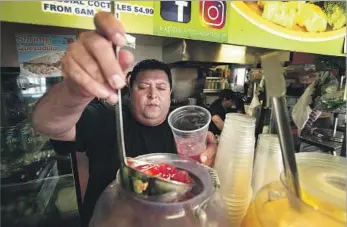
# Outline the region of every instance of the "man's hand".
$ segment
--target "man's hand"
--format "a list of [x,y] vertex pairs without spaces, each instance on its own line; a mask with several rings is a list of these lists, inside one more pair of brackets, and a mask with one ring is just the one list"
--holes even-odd
[[207,145],[206,150],[202,153],[200,157],[200,161],[204,164],[210,167],[213,167],[215,161],[215,157],[217,152],[217,149],[218,147],[214,137],[213,133],[209,131],[207,135]]
[[224,124],[224,122],[219,115],[215,115],[211,117],[213,118],[211,119],[212,121],[219,130],[223,130]]
[[70,44],[65,56],[62,60],[62,71],[64,78],[62,82],[55,85],[36,103],[32,118],[32,122],[36,131],[49,136],[50,138],[58,140],[73,141],[76,136],[76,124],[85,108],[94,97],[106,99],[113,104],[118,102],[117,89],[121,89],[125,84],[125,80],[124,71],[128,69],[133,60],[133,55],[125,50],[121,50],[116,58],[114,46],[121,47],[125,45],[125,30],[117,19],[111,13],[101,12],[94,17],[96,31],[82,32],[77,41]]
[[67,87],[69,92],[76,101],[90,100],[95,97],[106,99],[113,104],[118,103],[117,89],[122,89],[125,85],[125,76],[124,72],[128,69],[134,58],[131,52],[120,50],[117,58],[113,46],[122,47],[126,44],[125,35],[125,31],[122,25],[111,13],[105,12],[100,12],[94,16],[94,20],[96,31],[89,31],[81,33],[77,41],[70,44],[63,60],[63,65],[62,69],[64,77],[64,82]]

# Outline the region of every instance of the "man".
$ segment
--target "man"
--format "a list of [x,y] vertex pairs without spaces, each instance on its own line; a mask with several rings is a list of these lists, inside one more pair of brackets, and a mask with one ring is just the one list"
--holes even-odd
[[[44,97],[37,103],[33,115],[33,123],[36,130],[50,137],[57,150],[75,150],[86,153],[89,161],[89,177],[81,211],[83,226],[87,226],[93,213],[94,206],[103,190],[115,179],[119,164],[119,158],[117,154],[116,135],[116,123],[114,110],[96,99],[105,99],[111,104],[118,103],[117,89],[122,89],[126,84],[124,74],[133,60],[133,55],[125,50],[120,50],[117,58],[114,52],[114,46],[123,47],[125,43],[125,30],[112,14],[104,12],[99,12],[94,19],[96,30],[82,33],[76,42],[70,45],[63,60],[63,70],[64,80],[50,89]],[[176,152],[173,136],[167,122],[167,117],[170,105],[171,83],[171,74],[169,68],[164,63],[154,60],[146,60],[136,65],[133,70],[129,82],[131,108],[123,110],[126,151],[128,156],[132,157],[148,153],[171,153]],[[209,134],[207,141],[208,145],[201,157],[201,161],[207,165],[212,165],[217,147],[213,139],[213,135]],[[60,141],[71,141],[64,143]]]
[[220,94],[220,95],[219,99],[218,99],[212,103],[210,107],[210,111],[212,118],[209,128],[210,131],[215,135],[220,135],[222,130],[224,126],[224,123],[226,116],[227,113],[232,112],[244,113],[244,112],[238,103],[238,99],[237,101],[234,92],[228,89],[224,89]]

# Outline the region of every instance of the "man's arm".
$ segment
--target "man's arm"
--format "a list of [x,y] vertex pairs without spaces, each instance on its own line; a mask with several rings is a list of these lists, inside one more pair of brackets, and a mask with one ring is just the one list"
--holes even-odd
[[70,44],[62,61],[62,72],[64,76],[64,80],[50,89],[46,95],[40,99],[35,108],[32,118],[34,128],[39,132],[47,135],[51,138],[57,140],[71,141],[75,139],[76,135],[76,124],[80,117],[84,109],[94,97],[105,99],[112,104],[118,103],[118,96],[116,90],[121,89],[125,86],[125,79],[124,72],[134,59],[132,54],[125,50],[120,50],[117,58],[114,51],[114,46],[121,48],[126,44],[125,35],[125,31],[121,24],[116,19],[112,13],[100,12],[95,15],[94,20],[96,31],[90,31],[81,33],[77,41]]
[[220,117],[219,115],[213,115],[212,117],[212,121],[219,130],[222,130],[224,126],[224,122]]
[[84,99],[79,98],[77,99],[73,96],[67,88],[64,81],[62,81],[51,88],[38,102],[35,106],[32,118],[33,125],[36,131],[46,135],[53,139],[58,140],[67,141],[71,141],[75,140],[76,130],[75,126],[81,115],[84,109],[92,99],[88,97]]
[[240,113],[245,114],[244,103],[242,99],[238,99],[236,102],[236,107],[237,113]]

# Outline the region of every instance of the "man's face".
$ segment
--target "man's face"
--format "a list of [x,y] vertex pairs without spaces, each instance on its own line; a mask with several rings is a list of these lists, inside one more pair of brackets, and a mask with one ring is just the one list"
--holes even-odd
[[232,99],[227,99],[223,100],[225,101],[225,107],[227,108],[231,108],[233,106],[233,102]]
[[140,72],[137,76],[131,89],[131,104],[132,112],[136,120],[145,125],[154,126],[161,124],[166,118],[169,110],[170,104],[170,96],[171,92],[170,85],[167,74],[161,70],[148,70]]

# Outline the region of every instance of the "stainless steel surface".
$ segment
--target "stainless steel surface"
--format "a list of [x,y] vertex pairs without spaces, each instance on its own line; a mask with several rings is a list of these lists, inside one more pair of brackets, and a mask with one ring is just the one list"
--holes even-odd
[[289,121],[288,122],[289,116],[288,111],[286,105],[286,100],[284,96],[280,97],[273,97],[273,108],[276,119],[278,132],[279,136],[284,163],[285,171],[288,182],[288,185],[291,190],[296,195],[300,196],[299,178],[298,173],[295,157],[295,150],[293,138]]
[[[121,89],[117,90],[118,94],[119,102],[114,106],[115,110],[116,124],[117,142],[117,146],[121,165],[120,171],[122,176],[122,181],[125,177],[124,176],[124,170],[127,166],[126,157],[124,137],[123,125],[122,104],[122,98]],[[111,12],[114,16],[116,7],[115,1],[111,1]],[[116,57],[117,56],[118,56],[119,49],[120,48],[115,46],[114,49]],[[127,38],[127,42],[128,40],[130,38]]]
[[[127,166],[126,157],[125,147],[124,138],[123,124],[122,107],[122,98],[121,91],[119,88],[118,93],[119,100],[118,102],[115,106],[116,127],[117,137],[117,145],[121,166]],[[121,172],[123,172],[122,169],[124,168],[121,168]]]
[[291,133],[291,129],[289,121],[289,115],[286,103],[286,97],[285,99],[286,90],[285,81],[283,73],[284,70],[276,52],[275,53],[267,54],[262,57],[262,65],[264,72],[265,82],[266,80],[267,95],[272,96],[273,106],[273,110],[276,120],[282,153],[284,167],[284,171],[286,175],[287,184],[291,192],[299,198],[301,198],[300,192],[300,188],[298,171],[296,162],[295,157],[295,151],[293,137]]
[[188,98],[188,105],[196,105],[197,103],[197,99],[195,98]]
[[[171,43],[167,45],[163,46],[163,61],[168,63],[185,62],[200,62],[223,63],[248,64],[255,64],[260,63],[260,53],[264,53],[270,50],[260,48],[240,46],[222,44],[209,42],[189,40],[178,40],[178,41]],[[285,61],[289,61],[289,52],[281,52],[284,54],[280,57],[283,57]]]
[[336,135],[338,123],[338,115],[335,116],[334,114],[333,132],[333,137],[337,136]]
[[323,141],[322,139],[315,136],[314,135],[304,134],[299,137],[300,141],[308,144],[323,150],[326,151],[328,151],[333,154],[335,151],[335,153],[339,153],[342,147],[343,143],[341,143],[325,140]]
[[197,93],[199,89],[199,85],[202,81],[202,79],[199,79],[199,71],[202,71],[197,68],[189,67],[183,67],[177,66],[179,67],[171,67],[172,81],[172,97],[175,99],[182,100],[191,97],[193,98]]
[[341,143],[343,142],[343,132],[339,131],[336,131],[336,128],[334,128],[335,130],[323,128],[315,128],[317,129],[313,129],[313,135],[318,138],[324,141],[331,141]]

